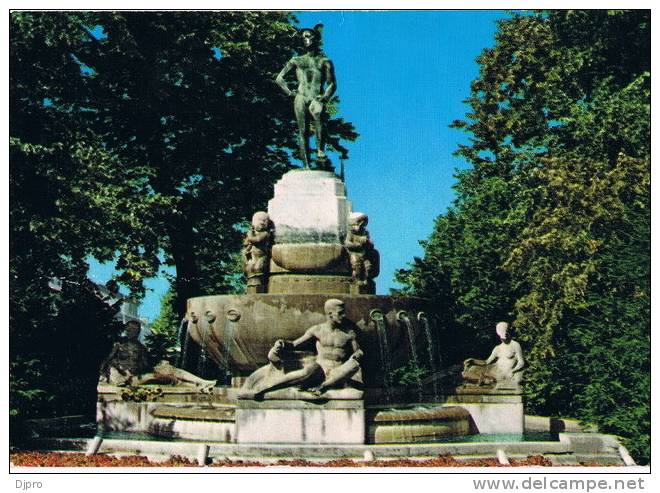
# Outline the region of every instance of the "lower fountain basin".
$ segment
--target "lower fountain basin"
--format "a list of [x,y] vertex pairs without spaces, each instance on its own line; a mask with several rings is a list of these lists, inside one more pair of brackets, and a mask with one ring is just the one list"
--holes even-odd
[[431,443],[445,440],[449,438],[463,437],[473,433],[470,414],[466,409],[459,407],[441,407],[425,408],[420,407],[416,408],[394,408],[382,410],[372,410],[367,415],[367,443],[382,444],[407,443]]
[[361,361],[366,387],[382,387],[388,370],[401,367],[413,359],[428,362],[430,349],[436,346],[429,343],[428,338],[434,331],[425,326],[430,317],[425,317],[428,307],[427,300],[419,298],[370,295],[270,294],[248,294],[244,295],[219,295],[192,298],[188,300],[188,333],[195,342],[205,349],[209,356],[222,368],[229,367],[235,376],[245,376],[268,362],[267,354],[277,339],[293,340],[301,336],[308,328],[325,321],[323,305],[330,297],[344,301],[347,318],[355,325],[359,343],[366,356]]

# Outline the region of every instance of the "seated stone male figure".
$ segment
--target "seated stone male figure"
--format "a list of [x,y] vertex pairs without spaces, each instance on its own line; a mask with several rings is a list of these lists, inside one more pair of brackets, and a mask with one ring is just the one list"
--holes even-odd
[[[355,397],[361,397],[362,375],[359,360],[364,355],[358,344],[356,333],[345,317],[344,302],[331,298],[324,305],[326,321],[310,328],[300,337],[293,341],[278,340],[268,355],[270,363],[254,372],[248,379],[238,395],[243,399],[260,398],[267,392],[289,387],[311,390],[315,395],[320,396],[328,390],[349,387],[356,389]],[[288,357],[295,350],[299,349],[315,340],[317,354],[313,360],[300,363],[297,367],[291,364],[292,358]]]
[[238,399],[261,399],[266,392],[291,387],[309,387],[312,383],[316,376],[316,368],[315,363],[311,364],[299,355],[292,354],[288,349],[290,344],[283,340],[277,340],[268,354],[269,363],[254,371],[248,378],[238,393]]
[[147,349],[139,340],[141,326],[139,322],[132,320],[125,324],[124,330],[125,336],[124,340],[119,341],[114,344],[110,353],[101,363],[100,374],[100,383],[104,383],[114,385],[130,385],[132,381],[136,376],[146,372],[151,368],[150,358]]
[[131,386],[155,383],[178,385],[190,385],[198,387],[207,388],[215,386],[216,380],[204,380],[184,370],[175,367],[165,360],[161,360],[156,366],[151,365],[147,349],[139,340],[139,336],[141,329],[140,323],[136,321],[130,321],[125,325],[126,340],[115,343],[110,354],[106,357],[101,366],[101,373],[99,383],[120,386]]

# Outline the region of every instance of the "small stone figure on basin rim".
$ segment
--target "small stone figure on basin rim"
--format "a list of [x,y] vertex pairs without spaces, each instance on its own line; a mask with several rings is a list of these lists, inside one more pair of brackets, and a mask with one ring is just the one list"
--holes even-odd
[[253,215],[251,227],[244,240],[244,246],[242,250],[243,264],[244,271],[247,278],[247,293],[261,293],[266,291],[268,269],[274,234],[272,221],[271,221],[267,212],[259,211]]
[[344,245],[349,254],[349,258],[352,272],[353,281],[357,287],[357,293],[374,292],[372,279],[378,275],[379,267],[379,257],[370,238],[369,233],[366,229],[368,222],[368,217],[365,213],[356,212],[349,215],[349,230]]

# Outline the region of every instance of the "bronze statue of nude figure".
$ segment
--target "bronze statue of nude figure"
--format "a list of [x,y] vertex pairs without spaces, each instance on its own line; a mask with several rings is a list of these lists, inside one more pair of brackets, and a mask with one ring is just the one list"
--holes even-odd
[[[336,90],[336,81],[332,62],[320,50],[320,45],[322,24],[318,24],[312,29],[301,29],[302,42],[305,53],[290,59],[276,78],[276,82],[284,91],[288,95],[294,97],[294,111],[298,126],[298,136],[300,156],[306,168],[310,168],[309,127],[313,127],[316,140],[316,166],[320,168],[327,168],[330,164],[329,160],[325,153],[325,140],[323,124],[323,118],[327,102],[331,99]],[[298,84],[297,89],[291,90],[284,78],[294,68]]]

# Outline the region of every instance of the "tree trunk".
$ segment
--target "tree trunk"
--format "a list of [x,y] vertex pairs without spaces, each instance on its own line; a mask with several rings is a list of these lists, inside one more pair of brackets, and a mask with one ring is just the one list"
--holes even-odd
[[[186,315],[187,307],[187,299],[196,296],[200,295],[200,285],[199,272],[197,266],[193,238],[194,234],[190,223],[183,222],[171,226],[169,234],[171,243],[172,255],[176,270],[175,294],[174,305],[178,318],[181,319]],[[203,314],[197,314],[199,317]]]
[[[187,311],[187,300],[192,297],[200,295],[200,286],[193,239],[193,231],[191,225],[183,221],[173,221],[168,228],[171,245],[171,252],[176,270],[176,280],[174,284],[174,305],[179,321],[188,316]],[[186,332],[185,341],[181,348],[182,354],[181,367],[188,371],[196,371],[201,349]],[[195,314],[201,317],[202,314]]]

